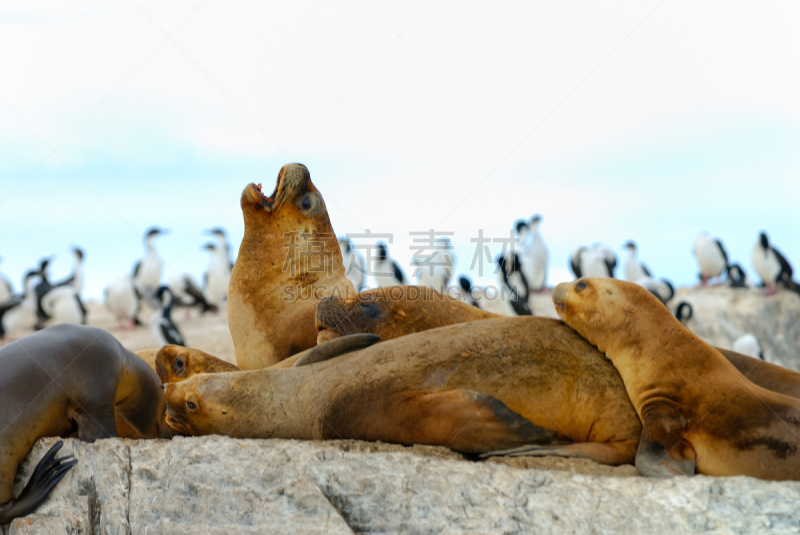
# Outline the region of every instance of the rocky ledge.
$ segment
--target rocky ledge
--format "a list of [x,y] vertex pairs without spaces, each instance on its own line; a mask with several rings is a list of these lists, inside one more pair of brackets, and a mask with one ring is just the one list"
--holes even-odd
[[[772,529],[782,532],[796,531],[800,525],[800,482],[768,482],[746,477],[716,478],[701,476],[664,479],[577,474],[564,471],[518,468],[501,463],[470,461],[441,448],[415,448],[350,441],[312,442],[285,440],[241,440],[213,436],[147,441],[108,439],[89,444],[68,438],[62,452],[75,455],[79,461],[35,514],[16,520],[6,528],[8,534],[31,533],[141,534],[166,533],[428,533],[451,532],[490,533],[686,533],[703,532],[752,533]],[[21,469],[15,491],[19,492],[36,462],[56,439],[40,439]],[[617,474],[630,475],[633,467],[620,467]]]
[[[552,458],[503,459],[477,462],[443,448],[402,446],[351,441],[311,442],[284,440],[239,440],[215,436],[164,441],[102,440],[92,444],[66,439],[62,453],[75,455],[79,461],[35,514],[17,520],[4,528],[7,533],[155,534],[160,533],[323,533],[379,532],[424,533],[455,532],[486,533],[683,533],[704,532],[743,533],[800,531],[800,482],[768,482],[746,477],[716,478],[701,476],[657,480],[639,477],[633,466],[607,467],[587,461]],[[800,371],[800,297],[787,290],[766,298],[756,289],[686,288],[678,290],[671,307],[683,300],[693,304],[694,316],[687,325],[707,341],[728,349],[737,337],[749,331],[760,339],[767,360]],[[56,439],[40,439],[18,473],[14,495],[22,489],[36,463]],[[535,310],[542,315],[556,315],[548,294],[537,294]]]

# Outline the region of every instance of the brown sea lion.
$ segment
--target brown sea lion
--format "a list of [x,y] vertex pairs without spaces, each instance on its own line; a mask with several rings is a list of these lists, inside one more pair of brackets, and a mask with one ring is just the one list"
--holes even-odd
[[773,480],[800,479],[800,400],[762,388],[751,382],[715,349],[696,336],[679,321],[649,292],[636,284],[610,279],[588,278],[557,286],[553,293],[553,300],[560,317],[607,356],[620,373],[630,398],[643,424],[642,438],[636,455],[636,467],[645,476],[691,475],[697,472],[713,476],[745,475]]
[[126,349],[110,334],[98,328],[71,324],[63,324],[44,329],[21,339],[0,349],[0,392],[4,393],[0,414],[0,526],[32,512],[75,462],[54,458],[62,442],[54,445],[38,465],[22,493],[15,500],[12,493],[15,475],[18,467],[38,438],[46,436],[67,436],[77,432],[78,439],[89,441],[116,436],[115,413],[119,414],[141,435],[158,436],[166,403],[160,381],[154,371],[140,358]]
[[[493,317],[501,317],[442,295],[434,290],[411,286],[398,286],[365,291],[350,299],[344,299],[333,296],[322,299],[318,305],[315,323],[318,330],[318,344],[339,336],[360,333],[375,333],[384,341],[409,334],[443,326]],[[800,373],[725,349],[716,348],[751,381],[764,388],[800,399]]]
[[492,318],[499,318],[500,316],[469,305],[430,288],[417,286],[390,286],[365,291],[348,299],[334,296],[324,298],[318,303],[315,319],[315,325],[318,331],[317,344],[340,336],[358,333],[376,333],[383,341],[413,333],[454,324]]
[[309,366],[229,373],[195,375],[186,381],[166,384],[168,404],[167,422],[179,431],[199,435],[217,433],[237,437],[316,439],[348,438],[410,444],[444,445],[458,451],[478,453],[530,444],[545,445],[539,453],[588,458],[608,464],[630,463],[633,459],[642,427],[610,362],[571,329],[557,320],[536,317],[491,319],[445,327],[398,338]]
[[243,191],[240,202],[245,224],[244,237],[230,278],[227,311],[238,366],[248,370],[264,368],[315,345],[317,334],[314,325],[314,317],[318,300],[329,295],[352,296],[357,292],[345,274],[337,238],[334,234],[323,198],[311,181],[308,169],[301,164],[288,164],[281,168],[274,193],[269,197],[263,195],[258,185],[250,184]]
[[236,371],[242,371],[239,367],[200,350],[172,344],[162,347],[156,355],[154,367],[162,383],[182,381],[196,374],[203,373],[218,373]]

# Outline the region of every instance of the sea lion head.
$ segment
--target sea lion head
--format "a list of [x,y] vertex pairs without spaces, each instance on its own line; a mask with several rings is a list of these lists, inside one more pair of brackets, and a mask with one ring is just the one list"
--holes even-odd
[[232,392],[227,394],[218,384],[218,374],[205,374],[194,376],[184,381],[164,384],[167,405],[165,421],[168,425],[181,433],[197,436],[224,432],[225,426],[219,422],[232,415],[225,404],[225,398],[229,395],[236,395]]
[[370,333],[379,335],[381,339],[386,340],[440,326],[478,318],[469,317],[458,321],[459,313],[473,313],[472,308],[431,288],[416,286],[391,286],[368,290],[349,298],[333,296],[322,299],[317,306],[315,322],[318,333],[317,344],[342,336],[360,333]]
[[240,200],[241,207],[245,217],[245,225],[249,220],[258,225],[262,225],[269,221],[275,221],[274,225],[286,230],[293,225],[311,221],[320,224],[325,223],[324,227],[330,227],[326,206],[321,194],[311,181],[309,171],[305,165],[297,163],[291,163],[283,166],[279,172],[274,192],[269,197],[265,196],[261,190],[261,185],[252,183],[245,187]]
[[183,381],[194,375],[204,373],[218,373],[232,371],[238,371],[238,367],[200,350],[177,345],[168,345],[161,348],[158,352],[155,359],[155,368],[163,384],[167,383]]
[[582,278],[573,282],[560,284],[553,290],[552,298],[559,317],[601,351],[606,352],[610,343],[628,344],[628,338],[638,335],[654,321],[669,321],[674,319],[664,305],[649,291],[637,284],[609,278]]
[[348,299],[337,296],[324,297],[318,304],[315,319],[315,324],[318,332],[317,345],[339,337],[359,333],[375,333],[381,322],[392,316],[385,303],[378,301],[372,293],[364,293]]

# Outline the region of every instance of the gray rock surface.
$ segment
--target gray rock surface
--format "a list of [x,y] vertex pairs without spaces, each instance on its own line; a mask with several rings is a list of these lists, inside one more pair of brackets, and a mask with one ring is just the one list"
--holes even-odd
[[[747,477],[715,478],[701,476],[666,479],[596,476],[559,471],[514,468],[500,463],[468,461],[437,448],[408,448],[351,441],[309,442],[283,440],[240,440],[216,436],[197,438],[177,438],[171,441],[127,441],[110,439],[88,444],[69,438],[62,451],[73,454],[80,460],[35,514],[16,520],[6,528],[10,534],[31,533],[142,534],[169,533],[533,533],[720,533],[797,532],[800,528],[800,483],[762,481]],[[21,470],[16,492],[20,490],[35,464],[55,439],[40,439]]]

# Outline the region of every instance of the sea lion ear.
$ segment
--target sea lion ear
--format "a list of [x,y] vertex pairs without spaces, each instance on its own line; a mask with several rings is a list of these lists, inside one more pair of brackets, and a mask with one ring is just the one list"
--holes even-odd
[[320,362],[334,358],[344,354],[363,349],[381,341],[380,336],[374,334],[358,333],[339,337],[314,347],[296,361],[293,366],[298,367]]

